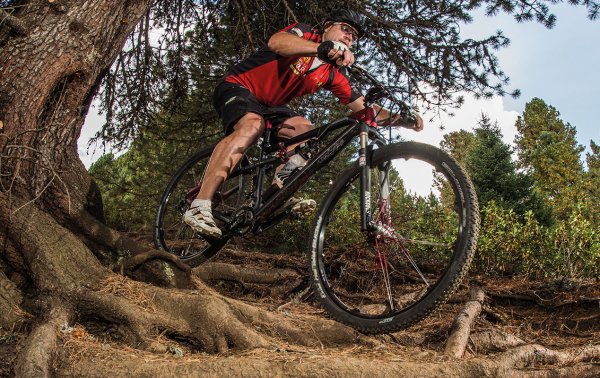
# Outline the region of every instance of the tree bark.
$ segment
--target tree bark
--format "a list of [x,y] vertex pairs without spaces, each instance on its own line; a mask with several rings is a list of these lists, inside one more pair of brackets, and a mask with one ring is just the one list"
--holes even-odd
[[61,1],[59,6],[46,2],[33,0],[24,5],[18,16],[20,21],[30,26],[26,37],[10,38],[3,47],[0,57],[0,120],[3,125],[0,135],[2,190],[20,190],[25,191],[56,216],[63,215],[71,218],[84,208],[91,185],[91,180],[77,154],[77,142],[84,119],[99,82],[123,46],[127,37],[144,14],[149,10],[151,2],[147,0],[135,0]]
[[466,303],[464,308],[456,317],[453,324],[451,333],[447,341],[444,353],[447,355],[457,358],[461,358],[464,354],[468,341],[470,335],[471,325],[477,316],[481,313],[483,300],[485,296],[483,291],[479,288],[472,288],[470,296],[470,300]]

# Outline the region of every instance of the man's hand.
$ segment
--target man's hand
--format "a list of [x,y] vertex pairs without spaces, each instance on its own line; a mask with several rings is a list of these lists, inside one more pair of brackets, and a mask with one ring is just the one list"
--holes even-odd
[[418,132],[423,130],[424,126],[423,120],[421,116],[419,114],[415,114],[416,118],[414,123],[407,124],[406,126],[404,124],[403,127],[406,127],[413,129]]
[[348,48],[347,46],[340,42],[336,41],[325,41],[319,45],[318,52],[318,56],[320,59],[329,63],[334,63],[339,66],[350,66],[355,62],[355,58],[352,52]]
[[390,111],[376,104],[373,105],[376,115],[377,113],[377,121],[380,126],[389,126],[393,127],[395,126],[407,128],[412,129],[416,131],[422,131],[424,127],[424,123],[422,118],[415,110],[410,110],[410,114],[406,117],[409,119],[404,119],[400,113],[390,113]]

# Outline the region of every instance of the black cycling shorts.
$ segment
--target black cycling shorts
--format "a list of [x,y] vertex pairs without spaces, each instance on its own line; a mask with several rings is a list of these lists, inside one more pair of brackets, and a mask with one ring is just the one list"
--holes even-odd
[[259,102],[253,94],[246,88],[239,85],[226,82],[220,82],[215,89],[213,97],[213,105],[222,120],[225,134],[230,134],[233,130],[234,125],[238,122],[241,117],[250,112],[256,113],[271,121],[274,128],[289,118],[299,115],[286,106],[276,107],[269,107]]

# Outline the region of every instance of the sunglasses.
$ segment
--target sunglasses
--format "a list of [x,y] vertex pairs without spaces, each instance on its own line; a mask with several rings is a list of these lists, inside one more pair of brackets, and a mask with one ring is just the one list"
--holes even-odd
[[344,23],[333,23],[339,25],[340,25],[340,29],[346,34],[351,36],[353,41],[357,41],[359,38],[360,37],[358,32],[353,28],[349,25]]

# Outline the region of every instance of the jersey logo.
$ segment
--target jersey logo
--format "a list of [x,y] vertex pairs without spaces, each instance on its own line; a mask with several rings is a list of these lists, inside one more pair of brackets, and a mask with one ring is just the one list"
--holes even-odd
[[292,64],[291,63],[290,67],[294,74],[295,74],[299,76],[303,74],[308,69],[310,60],[311,60],[311,57],[301,57]]

